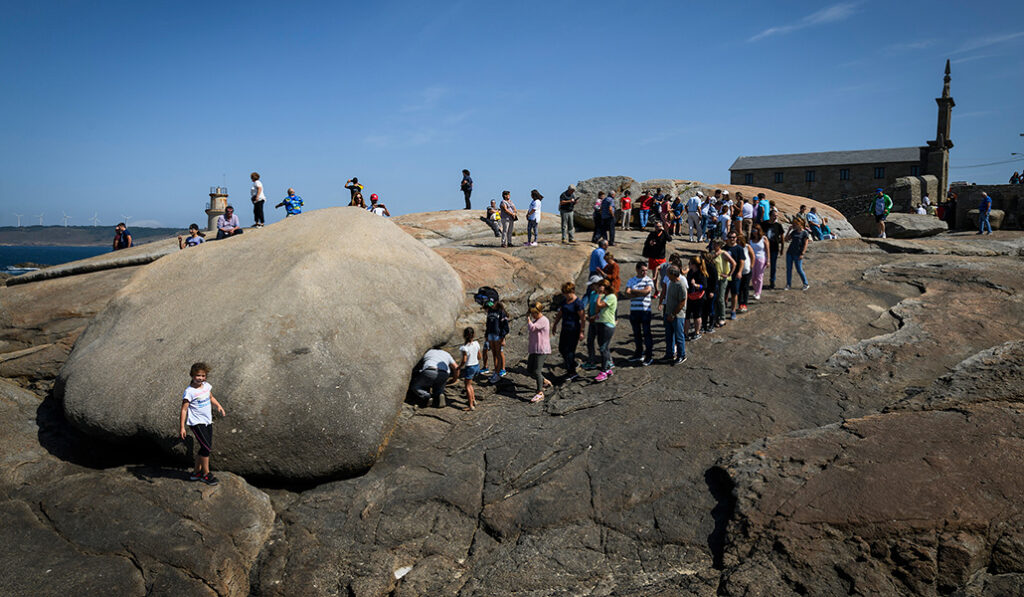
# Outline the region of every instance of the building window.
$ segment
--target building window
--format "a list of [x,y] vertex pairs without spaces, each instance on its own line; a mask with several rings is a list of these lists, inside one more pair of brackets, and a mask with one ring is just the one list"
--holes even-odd
[[774,175],[774,182],[777,183],[782,183],[783,181],[783,172],[775,172]]
[[805,172],[805,181],[809,183],[815,182],[816,172],[815,170],[809,170]]
[[920,166],[915,165],[910,167],[910,175],[913,176],[919,176],[920,174]]
[[885,167],[875,167],[874,170],[874,178],[877,179],[884,179],[885,177]]
[[744,184],[747,185],[752,185],[753,183],[753,174],[751,173],[746,173],[744,177]]
[[839,179],[842,181],[846,181],[850,180],[850,171],[847,167],[839,170]]

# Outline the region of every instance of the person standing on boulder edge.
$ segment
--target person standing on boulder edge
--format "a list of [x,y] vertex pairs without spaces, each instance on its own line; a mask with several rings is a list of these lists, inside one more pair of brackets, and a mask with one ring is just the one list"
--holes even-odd
[[517,211],[514,204],[511,199],[509,191],[503,191],[500,206],[500,215],[502,235],[502,247],[511,247],[514,233],[514,223],[517,219]]
[[260,182],[260,174],[257,172],[252,172],[250,177],[252,182],[251,191],[251,200],[253,204],[254,216],[254,228],[262,228],[265,222],[264,213],[265,196],[262,182]]
[[536,302],[529,308],[528,325],[528,372],[536,381],[536,393],[530,402],[535,403],[544,400],[543,388],[554,385],[550,381],[544,378],[543,373],[544,362],[551,351],[550,344],[550,324],[548,319],[543,315],[541,302]]
[[352,179],[348,180],[344,186],[344,188],[350,190],[351,200],[350,205],[354,204],[355,199],[357,194],[361,195],[363,190],[364,186],[359,183],[358,178],[354,177]]
[[183,440],[187,438],[186,425],[191,429],[198,445],[195,458],[195,467],[190,476],[190,481],[202,481],[209,485],[215,485],[219,482],[210,472],[209,464],[212,448],[212,404],[221,416],[226,416],[224,409],[212,394],[212,386],[206,380],[211,367],[201,362],[195,362],[190,369],[191,382],[183,393],[179,421],[179,437]]
[[563,359],[566,372],[565,382],[572,381],[578,377],[577,372],[576,352],[579,342],[583,340],[585,321],[585,308],[582,300],[575,293],[575,283],[567,282],[561,286],[561,291],[563,300],[555,316],[552,326],[552,333],[557,333],[559,323],[563,323],[562,333],[559,337],[558,350]]
[[[869,213],[873,215],[878,226],[878,238],[886,238],[885,229],[885,220],[892,208],[893,204],[891,198],[885,194],[881,187],[876,190],[876,195],[872,200],[869,207]],[[789,269],[788,262],[787,257],[787,269]]]
[[460,188],[464,195],[465,203],[465,210],[471,210],[471,201],[470,199],[473,187],[473,182],[468,169],[463,169],[462,172],[463,176],[460,184]]
[[535,188],[531,192],[531,201],[527,215],[527,237],[526,246],[537,246],[539,226],[541,218],[541,204],[543,197]]
[[561,221],[561,229],[562,243],[565,244],[568,234],[568,243],[575,243],[574,236],[574,214],[575,206],[578,201],[575,196],[576,188],[574,185],[569,185],[566,191],[561,194],[559,198],[559,210]]

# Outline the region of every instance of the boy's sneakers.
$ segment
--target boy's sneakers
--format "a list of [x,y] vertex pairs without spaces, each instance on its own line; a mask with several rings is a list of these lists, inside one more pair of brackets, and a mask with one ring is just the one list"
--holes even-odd
[[632,355],[628,360],[628,362],[633,363],[641,362],[643,360],[643,356],[641,355]]
[[209,473],[202,477],[202,481],[207,485],[214,486],[220,482],[210,473]]
[[497,374],[501,377],[505,377],[507,374],[506,370],[505,369],[501,369]]
[[686,355],[684,355],[680,357],[675,359],[670,362],[670,365],[673,366],[684,363],[687,359]]
[[653,358],[652,357],[648,357],[642,361],[641,365],[644,367],[650,366],[653,362]]
[[586,370],[592,370],[597,368],[597,364],[596,366],[595,364],[588,362],[581,364],[580,368]]
[[731,311],[729,319],[731,320],[735,320],[736,318],[736,311],[734,310],[732,311]]
[[201,472],[197,472],[193,471],[190,475],[189,480],[195,482],[193,481],[198,481],[203,479],[203,476]]
[[809,286],[809,284],[804,284],[802,290],[804,291],[808,290]]
[[485,376],[491,373],[490,369],[485,367],[478,372],[479,375],[483,375]]
[[594,378],[596,382],[602,382],[614,375],[614,372],[610,369],[600,373]]

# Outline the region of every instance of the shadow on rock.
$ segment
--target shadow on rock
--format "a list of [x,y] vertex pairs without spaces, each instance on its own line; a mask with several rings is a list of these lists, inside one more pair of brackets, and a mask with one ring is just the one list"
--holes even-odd
[[707,538],[707,543],[713,557],[713,567],[720,570],[724,568],[724,555],[727,533],[727,527],[735,512],[736,500],[734,493],[734,484],[726,471],[718,466],[707,469],[704,476],[705,482],[710,492],[716,501],[716,505],[711,512],[714,523],[714,528]]

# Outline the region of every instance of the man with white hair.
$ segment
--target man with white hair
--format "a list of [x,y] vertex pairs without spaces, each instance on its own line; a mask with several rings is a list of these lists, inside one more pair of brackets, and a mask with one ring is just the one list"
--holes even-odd
[[697,234],[697,242],[700,242],[702,233],[701,224],[701,202],[704,198],[702,191],[697,191],[695,195],[690,197],[684,206],[687,217],[687,222],[689,238],[689,242],[694,242],[694,230]]

